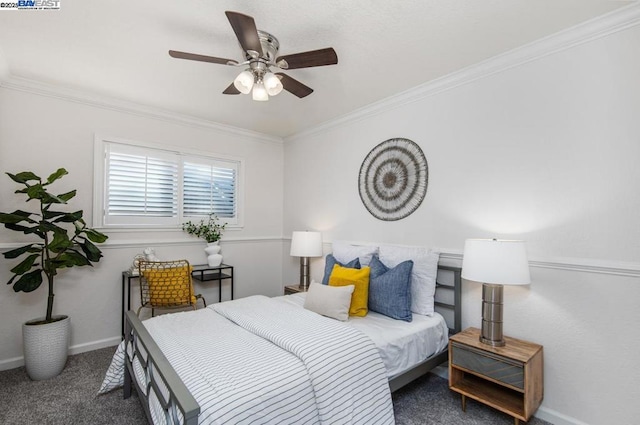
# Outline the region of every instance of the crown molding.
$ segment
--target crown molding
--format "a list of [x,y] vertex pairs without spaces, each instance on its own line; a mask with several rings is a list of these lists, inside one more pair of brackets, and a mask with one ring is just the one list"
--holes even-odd
[[640,24],[640,2],[635,2],[631,4],[530,43],[506,52],[397,94],[366,106],[327,122],[284,138],[285,143],[314,135],[368,118],[421,100],[478,80],[579,45],[593,41],[635,26]]
[[[88,92],[20,77],[11,76],[8,70],[4,76],[0,73],[0,88],[4,88],[81,104],[89,106],[171,123],[175,123],[192,127],[204,128],[248,138],[254,141],[282,144],[284,140],[279,137],[244,129],[174,112],[123,100],[108,97]],[[0,72],[2,69],[2,56],[0,51]]]

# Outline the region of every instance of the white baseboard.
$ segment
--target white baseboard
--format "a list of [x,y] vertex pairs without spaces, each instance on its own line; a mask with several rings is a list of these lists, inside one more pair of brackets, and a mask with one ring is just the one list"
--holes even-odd
[[577,419],[563,414],[552,409],[547,408],[540,406],[534,415],[535,417],[540,419],[551,423],[555,425],[590,425]]
[[95,350],[107,347],[114,346],[118,345],[122,340],[120,336],[105,339],[72,346],[69,350],[69,354],[72,355]]
[[[72,355],[95,350],[107,347],[119,345],[122,337],[113,337],[97,341],[75,345],[69,348],[69,355]],[[21,356],[0,361],[0,371],[12,369],[19,367],[24,366],[24,358]]]
[[24,358],[22,357],[14,357],[16,358],[11,358],[3,360],[0,361],[0,371],[5,370],[13,369],[24,365]]

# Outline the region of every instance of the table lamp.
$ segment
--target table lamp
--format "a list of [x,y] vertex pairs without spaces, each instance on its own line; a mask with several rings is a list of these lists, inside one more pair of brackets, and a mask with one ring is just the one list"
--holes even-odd
[[320,232],[304,231],[293,231],[290,254],[292,256],[300,257],[300,278],[299,289],[306,291],[310,283],[310,274],[309,257],[320,257],[323,255],[322,236]]
[[462,279],[483,283],[482,323],[480,341],[491,346],[504,346],[505,342],[503,338],[503,285],[525,285],[530,283],[530,276],[524,241],[491,239],[469,239],[465,241],[462,270]]

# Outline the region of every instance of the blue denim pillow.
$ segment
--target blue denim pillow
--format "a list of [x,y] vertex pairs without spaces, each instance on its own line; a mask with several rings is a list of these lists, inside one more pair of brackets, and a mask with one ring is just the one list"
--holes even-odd
[[324,275],[322,282],[323,285],[328,285],[331,274],[333,270],[334,265],[338,264],[343,267],[350,268],[360,269],[361,267],[360,262],[358,257],[354,259],[345,264],[343,264],[336,260],[332,254],[328,254],[326,258],[325,266]]
[[409,260],[405,261],[390,269],[381,262],[375,255],[370,264],[370,280],[368,300],[368,309],[392,318],[409,322],[412,322],[411,301],[411,274],[413,266],[413,261]]

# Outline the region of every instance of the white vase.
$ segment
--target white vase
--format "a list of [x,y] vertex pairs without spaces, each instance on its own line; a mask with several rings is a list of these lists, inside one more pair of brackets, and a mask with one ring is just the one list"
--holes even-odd
[[44,318],[37,319],[24,323],[22,327],[23,333],[23,346],[25,365],[27,373],[32,380],[43,380],[53,378],[62,372],[66,363],[68,354],[70,335],[70,318],[67,316],[53,316],[62,319],[51,323],[35,324],[30,323],[44,320]]
[[223,256],[220,254],[221,248],[219,245],[219,241],[215,241],[217,242],[208,243],[205,249],[207,256],[208,265],[211,267],[215,267],[219,266],[222,262]]

